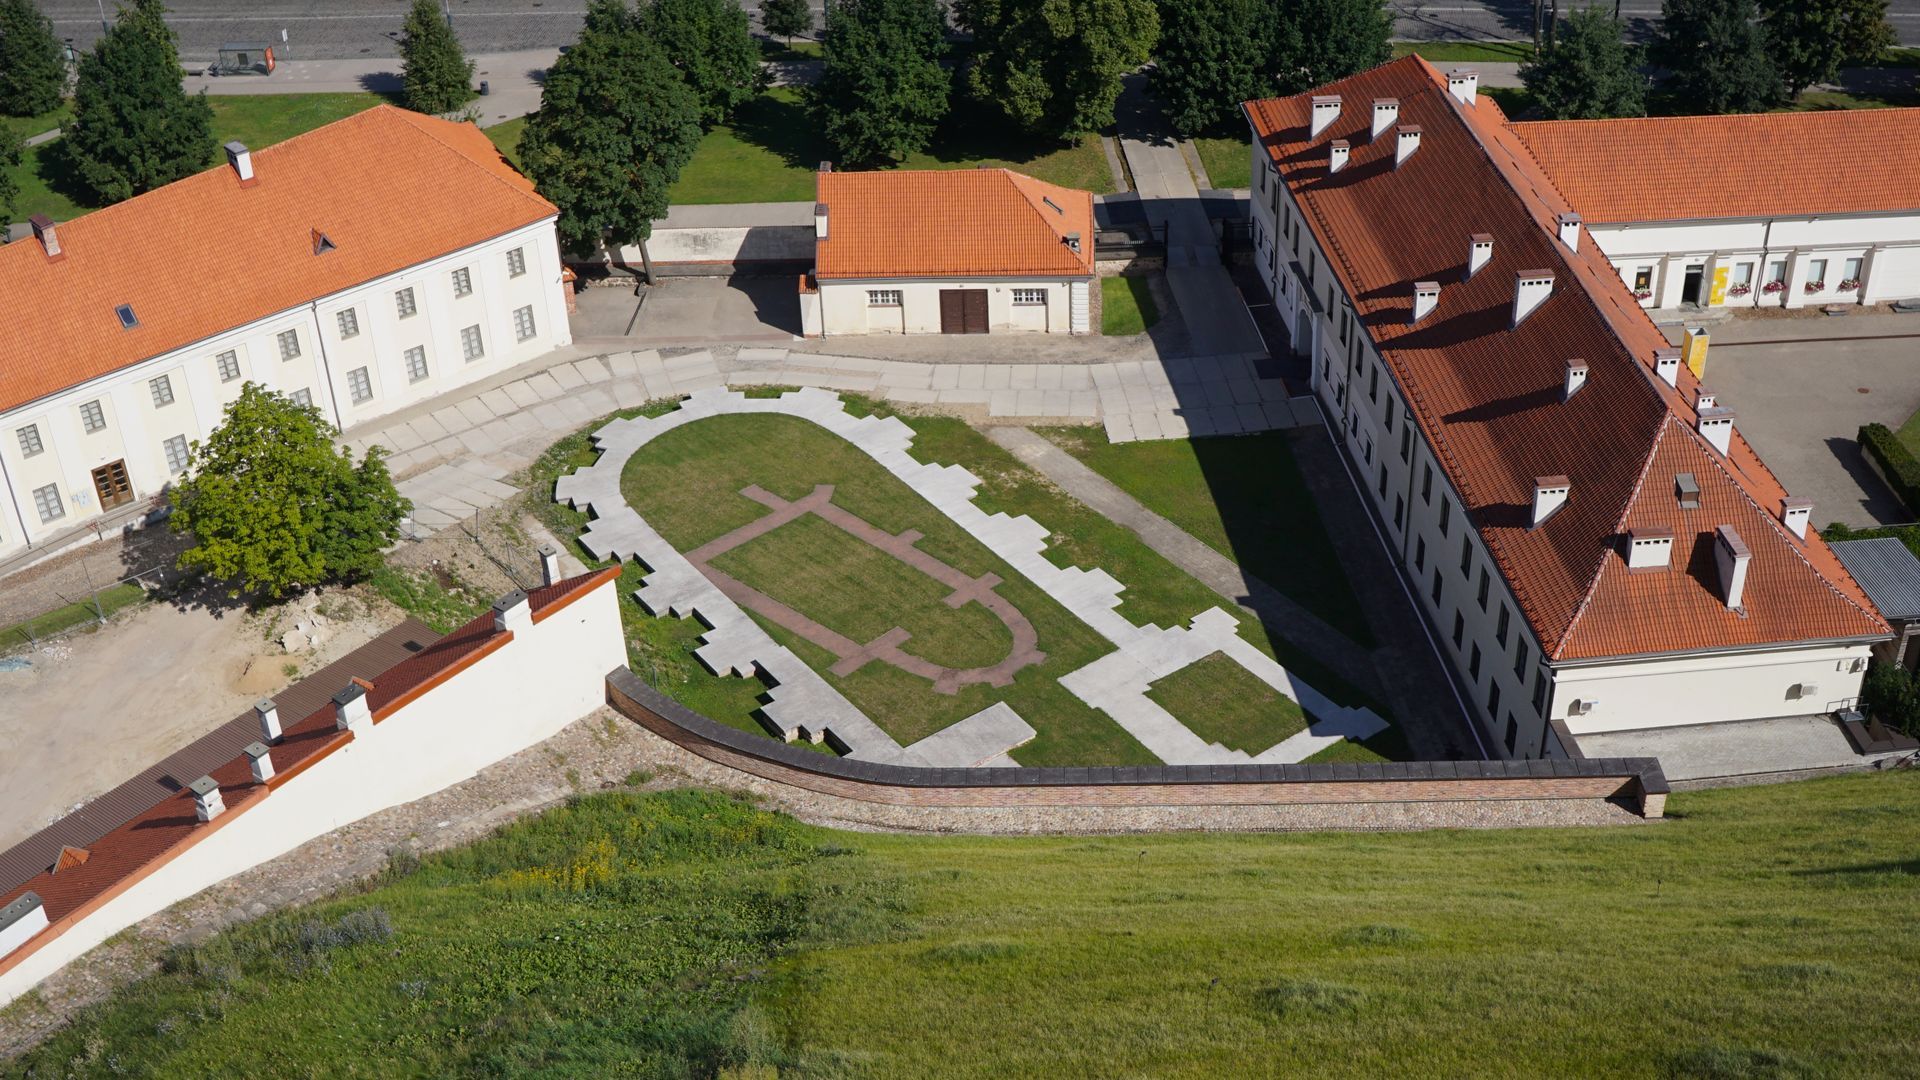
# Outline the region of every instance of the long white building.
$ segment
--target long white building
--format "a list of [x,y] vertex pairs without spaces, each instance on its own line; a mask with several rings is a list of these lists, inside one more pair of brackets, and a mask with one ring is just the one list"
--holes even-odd
[[1580,219],[1469,72],[1448,75],[1411,56],[1303,95],[1246,104],[1253,137],[1253,225],[1260,271],[1312,369],[1312,385],[1490,745],[1511,757],[1561,756],[1584,734],[1827,713],[1856,701],[1871,645],[1890,629],[1809,523],[1813,507],[1789,495],[1737,431],[1737,402],[1720,401],[1684,365]]
[[557,213],[476,128],[381,105],[258,151],[229,143],[226,164],[66,223],[34,219],[35,236],[0,248],[0,291],[8,315],[0,359],[0,560],[51,540],[97,516],[158,497],[186,466],[189,447],[219,423],[223,408],[250,381],[310,402],[342,429],[394,411],[571,342],[554,224]]

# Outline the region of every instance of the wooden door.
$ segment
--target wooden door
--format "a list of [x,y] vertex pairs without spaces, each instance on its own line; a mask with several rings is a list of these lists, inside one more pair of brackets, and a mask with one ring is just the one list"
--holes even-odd
[[946,334],[988,333],[988,302],[986,290],[941,290],[939,294],[941,321],[941,333]]
[[133,494],[124,461],[117,461],[92,470],[92,478],[102,511],[133,501]]

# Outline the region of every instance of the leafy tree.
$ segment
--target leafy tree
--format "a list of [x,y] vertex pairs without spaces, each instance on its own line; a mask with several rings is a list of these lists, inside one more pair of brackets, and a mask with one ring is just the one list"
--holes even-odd
[[809,108],[839,160],[855,166],[893,163],[927,146],[950,105],[951,82],[938,60],[945,49],[945,19],[937,0],[839,0],[827,9],[822,77],[808,92]]
[[180,568],[201,570],[239,591],[263,591],[273,597],[323,582],[364,576],[382,565],[381,550],[398,539],[399,524],[411,505],[396,492],[380,448],[371,448],[357,464],[350,451],[334,445],[331,427],[317,407],[297,404],[286,396],[249,382],[225,409],[221,424],[192,448],[189,470],[171,493],[173,530],[192,535],[196,543],[179,557]]
[[1721,113],[1761,111],[1778,102],[1783,83],[1766,47],[1766,33],[1759,24],[1755,0],[1663,0],[1662,22],[1652,48],[1651,59],[1672,72],[1669,85],[1687,112]]
[[0,0],[0,115],[31,116],[50,111],[59,105],[66,89],[67,69],[63,45],[55,35],[51,21],[36,8],[33,0]]
[[1144,64],[1159,38],[1159,18],[1153,0],[955,0],[956,21],[973,34],[977,49],[968,83],[978,99],[999,108],[1018,128],[1035,135],[1063,139],[1112,125],[1122,77]]
[[1391,59],[1390,37],[1393,20],[1379,0],[1279,0],[1275,39],[1275,56],[1272,65],[1281,93],[1295,93],[1372,68]]
[[812,12],[807,0],[762,0],[759,6],[764,29],[770,34],[785,37],[790,47],[794,37],[811,31],[814,24]]
[[523,169],[543,195],[561,208],[557,228],[562,243],[576,254],[591,255],[604,243],[619,245],[641,242],[650,235],[652,221],[666,213],[669,189],[701,139],[701,104],[661,49],[620,0],[591,0],[585,28],[574,48],[558,58],[547,73],[540,109],[529,119],[518,147]]
[[1886,725],[1909,735],[1920,735],[1920,688],[1911,672],[1902,666],[1875,660],[1870,663],[1862,688],[1861,700],[1866,712]]
[[1809,86],[1834,80],[1842,66],[1871,64],[1898,41],[1887,19],[1888,0],[1762,0],[1763,20],[1769,52],[1791,97],[1796,97]]
[[1191,135],[1237,118],[1239,102],[1273,94],[1274,29],[1277,15],[1269,0],[1159,0],[1160,34],[1151,83],[1177,133]]
[[178,180],[207,166],[216,153],[211,110],[203,92],[194,98],[184,94],[174,35],[161,18],[166,9],[156,0],[136,0],[134,6],[122,9],[115,24],[80,61],[71,122],[64,126],[62,142],[80,180],[103,203],[115,202]]
[[477,96],[473,86],[474,62],[466,58],[462,46],[436,0],[415,0],[405,18],[400,46],[405,100],[408,108],[418,112],[435,115],[451,113]]
[[758,95],[766,86],[766,74],[760,62],[760,52],[752,37],[746,11],[734,0],[654,0],[644,17],[645,27],[681,74],[701,104],[703,122],[710,125],[724,122],[742,104]]
[[0,223],[12,222],[20,188],[13,172],[22,162],[24,150],[23,139],[5,125],[0,125]]
[[1537,55],[1521,67],[1520,77],[1549,119],[1595,119],[1640,116],[1645,114],[1646,79],[1642,76],[1616,22],[1605,8],[1596,5],[1574,10]]

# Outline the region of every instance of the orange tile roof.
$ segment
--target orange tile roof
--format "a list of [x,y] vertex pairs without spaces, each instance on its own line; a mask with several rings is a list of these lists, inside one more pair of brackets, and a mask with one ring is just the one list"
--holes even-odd
[[1511,125],[1564,194],[1590,223],[1712,219],[1920,210],[1920,109],[1907,108],[1517,123]]
[[[816,279],[851,279],[939,277],[1081,277],[1093,275],[1094,215],[1092,194],[1047,183],[1004,168],[942,171],[826,172],[818,174],[817,201],[828,206],[828,237],[816,242]],[[1077,232],[1082,250],[1073,253],[1064,238]]]
[[[0,293],[8,302],[8,324],[0,339],[0,412],[183,346],[536,222],[557,213],[476,128],[381,105],[252,153],[255,181],[244,186],[226,164],[57,226],[62,257],[50,261],[32,238],[0,248]],[[131,304],[140,325],[122,330],[114,308]],[[313,230],[323,232],[336,249],[316,256]]]
[[[1407,400],[1420,427],[1549,658],[1564,659],[1732,647],[1764,642],[1882,636],[1888,628],[1817,535],[1801,541],[1762,520],[1784,495],[1778,482],[1737,435],[1729,458],[1716,455],[1692,427],[1696,383],[1684,369],[1678,390],[1652,375],[1653,350],[1669,346],[1588,236],[1575,254],[1556,241],[1556,214],[1572,209],[1487,97],[1465,106],[1447,94],[1445,76],[1419,57],[1408,57],[1305,94],[1246,103],[1246,113]],[[1716,584],[1678,568],[1668,574],[1615,574],[1624,532],[1672,499],[1670,464],[1685,459],[1703,484],[1723,476],[1713,501],[1674,529],[1734,524],[1755,555],[1747,578],[1745,617],[1725,611]],[[1422,145],[1402,167],[1394,168],[1394,139],[1369,139],[1371,100],[1397,97],[1400,122],[1422,125]],[[1517,271],[1552,271],[1554,291],[1518,328],[1509,326]],[[1536,477],[1568,476],[1572,490],[1565,506],[1537,528],[1528,527]],[[1317,139],[1308,137],[1310,97],[1329,92],[1343,97],[1344,111]],[[1493,261],[1470,279],[1463,277],[1469,237],[1474,233],[1495,237]],[[1412,283],[1427,279],[1443,286],[1436,310],[1411,324]],[[1570,358],[1589,364],[1586,386],[1566,402],[1560,394]],[[1337,138],[1351,143],[1349,162],[1337,175],[1327,171],[1328,144]]]

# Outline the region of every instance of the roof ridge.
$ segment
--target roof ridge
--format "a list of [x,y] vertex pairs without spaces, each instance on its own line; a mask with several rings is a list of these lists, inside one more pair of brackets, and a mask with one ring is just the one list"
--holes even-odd
[[1625,117],[1524,120],[1508,120],[1511,126],[1619,125],[1633,123],[1676,122],[1713,123],[1760,120],[1776,123],[1813,123],[1816,118],[1827,123],[1833,117],[1853,117],[1876,118],[1902,113],[1920,113],[1920,106],[1895,106],[1869,109],[1833,109],[1796,112],[1749,112],[1713,114],[1650,115]]

